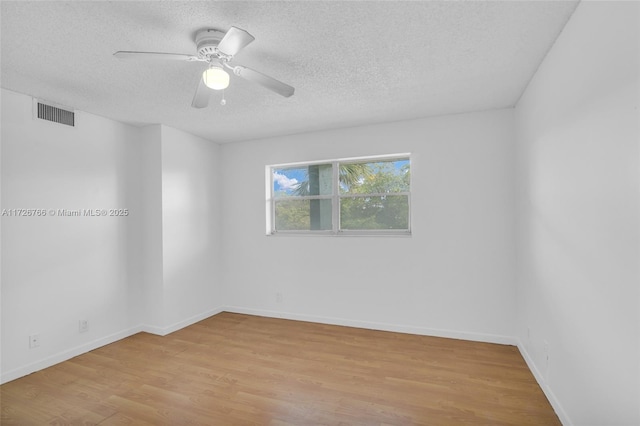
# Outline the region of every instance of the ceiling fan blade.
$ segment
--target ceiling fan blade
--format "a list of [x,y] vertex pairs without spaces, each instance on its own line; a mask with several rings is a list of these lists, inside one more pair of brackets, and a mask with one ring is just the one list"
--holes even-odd
[[219,43],[217,47],[219,51],[229,56],[233,56],[253,41],[256,39],[246,31],[232,26]]
[[197,56],[184,54],[165,53],[157,52],[149,52],[127,51],[118,51],[113,54],[116,58],[128,60],[133,59],[133,60],[146,59],[182,60],[187,61],[197,61],[201,60]]
[[202,78],[200,78],[198,86],[192,102],[192,107],[197,108],[203,108],[207,107],[211,93],[210,89],[206,86]]
[[289,97],[294,94],[295,88],[291,86],[259,72],[243,66],[234,66],[234,73],[239,76],[247,80],[261,85],[285,97]]

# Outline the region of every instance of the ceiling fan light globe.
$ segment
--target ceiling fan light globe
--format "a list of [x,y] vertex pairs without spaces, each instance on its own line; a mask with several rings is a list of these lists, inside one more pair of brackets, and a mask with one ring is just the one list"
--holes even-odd
[[220,67],[211,67],[204,71],[202,77],[204,82],[206,86],[214,90],[221,90],[226,89],[229,85],[229,74]]

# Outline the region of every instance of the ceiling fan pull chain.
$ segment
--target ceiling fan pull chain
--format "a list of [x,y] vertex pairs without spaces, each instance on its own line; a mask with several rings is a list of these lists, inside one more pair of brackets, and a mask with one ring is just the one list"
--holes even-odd
[[222,91],[222,98],[220,102],[220,105],[225,106],[226,104],[226,100],[224,96],[225,91],[223,89]]

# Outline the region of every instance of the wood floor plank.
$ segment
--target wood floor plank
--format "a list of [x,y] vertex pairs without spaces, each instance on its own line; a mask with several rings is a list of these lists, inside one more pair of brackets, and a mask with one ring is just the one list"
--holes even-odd
[[0,386],[1,418],[2,425],[63,425],[86,424],[119,425],[441,425],[478,424],[527,426],[560,425],[558,418],[515,347],[450,339],[378,331],[228,313],[222,313],[164,337],[141,333],[82,355],[65,362]]

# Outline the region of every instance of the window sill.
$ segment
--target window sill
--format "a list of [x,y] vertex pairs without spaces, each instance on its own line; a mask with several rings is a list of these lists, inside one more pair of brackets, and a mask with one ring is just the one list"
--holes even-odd
[[399,237],[403,238],[412,237],[411,231],[392,231],[372,232],[368,231],[364,232],[352,231],[344,231],[336,233],[329,231],[319,231],[315,232],[299,231],[282,231],[278,232],[265,234],[269,237],[386,237],[384,238],[392,237]]

